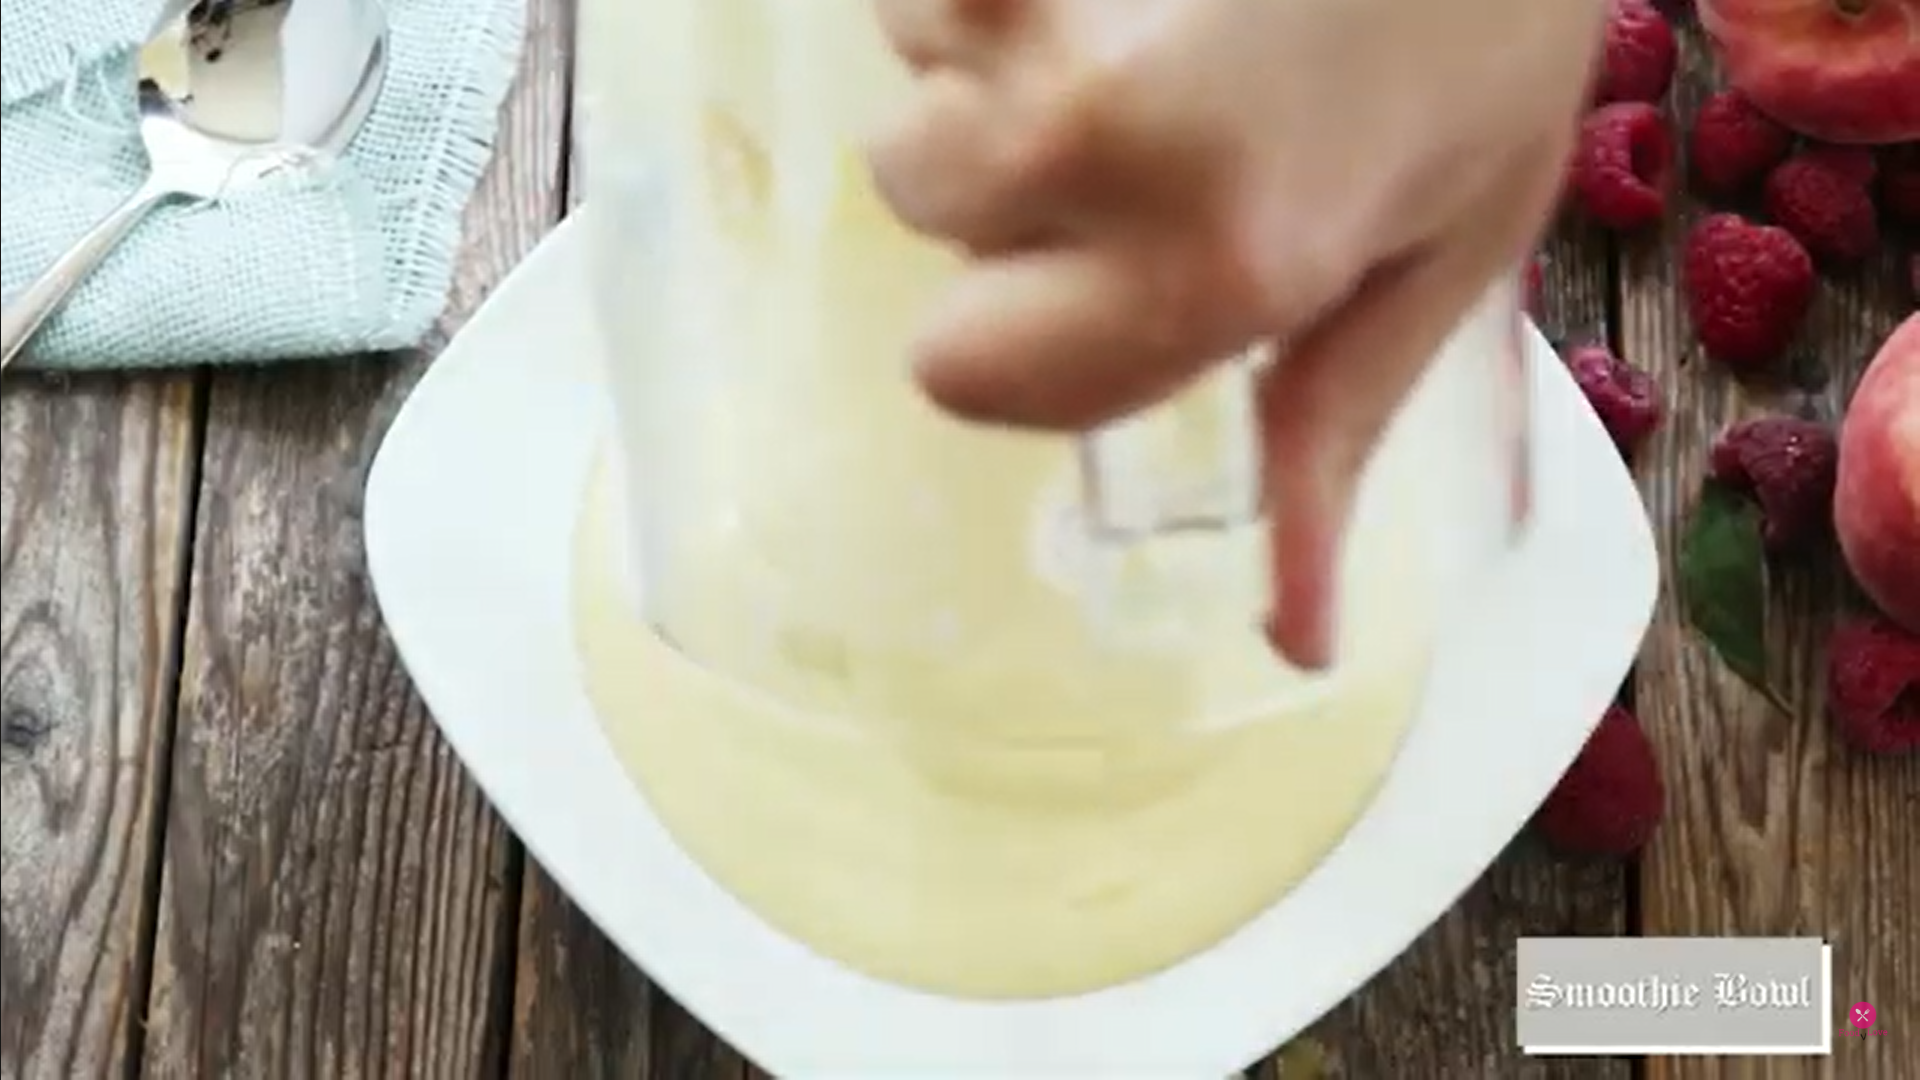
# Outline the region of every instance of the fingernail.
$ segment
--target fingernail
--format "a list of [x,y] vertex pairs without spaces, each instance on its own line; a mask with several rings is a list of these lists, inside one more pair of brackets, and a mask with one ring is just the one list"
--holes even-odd
[[1285,659],[1297,667],[1309,672],[1322,672],[1333,666],[1335,651],[1331,612],[1322,607],[1323,614],[1316,618],[1305,605],[1289,605],[1282,602],[1268,618],[1263,629],[1269,645]]

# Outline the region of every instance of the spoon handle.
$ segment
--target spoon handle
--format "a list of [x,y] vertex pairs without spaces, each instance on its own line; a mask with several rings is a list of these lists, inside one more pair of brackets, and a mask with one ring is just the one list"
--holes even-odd
[[173,189],[150,178],[80,239],[45,272],[8,302],[0,316],[0,370],[9,365],[38,330],[80,284],[87,278],[152,209],[173,195]]

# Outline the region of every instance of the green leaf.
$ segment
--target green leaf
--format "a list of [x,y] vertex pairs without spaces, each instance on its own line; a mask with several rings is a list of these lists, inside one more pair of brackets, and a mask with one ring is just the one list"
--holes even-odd
[[1678,558],[1679,588],[1687,617],[1693,628],[1710,644],[1726,666],[1783,710],[1787,708],[1768,682],[1766,655],[1766,560],[1759,508],[1745,496],[1724,485],[1708,481],[1685,532]]

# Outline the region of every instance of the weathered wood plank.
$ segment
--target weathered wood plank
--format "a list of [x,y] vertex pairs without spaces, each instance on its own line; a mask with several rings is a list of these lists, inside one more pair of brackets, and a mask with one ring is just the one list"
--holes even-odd
[[657,1080],[677,1080],[682,1077],[718,1080],[753,1080],[765,1076],[666,994],[655,991],[651,1015],[653,1071],[650,1075]]
[[1607,343],[1611,340],[1615,287],[1616,256],[1610,238],[1569,215],[1564,215],[1540,253],[1546,274],[1542,310],[1536,320],[1542,332],[1555,344]]
[[[1620,865],[1564,863],[1525,838],[1515,843],[1463,899],[1390,968],[1310,1032],[1326,1048],[1339,1075],[1352,1077],[1459,1076],[1626,1078],[1632,1066],[1624,1060],[1584,1061],[1524,1057],[1517,1049],[1513,1022],[1515,938],[1530,935],[1608,935],[1632,932],[1625,922],[1626,872]],[[1546,286],[1541,325],[1549,337],[1574,341],[1606,341],[1611,290],[1609,245],[1605,239],[1571,222],[1562,225],[1544,248]]]
[[511,1077],[523,1080],[752,1080],[764,1075],[652,983],[565,897],[558,885],[529,858],[523,892]]
[[[1675,593],[1673,556],[1703,476],[1708,447],[1728,422],[1769,411],[1802,410],[1836,418],[1871,350],[1909,307],[1892,260],[1826,287],[1803,337],[1802,350],[1825,365],[1831,381],[1818,391],[1738,385],[1704,359],[1694,342],[1678,287],[1677,254],[1687,225],[1705,210],[1690,199],[1662,236],[1631,253],[1623,265],[1622,335],[1628,355],[1655,371],[1672,404],[1672,418],[1648,452],[1655,467],[1643,471],[1642,483],[1660,540],[1667,578],[1636,681],[1636,703],[1668,773],[1669,817],[1644,861],[1641,882],[1642,932],[1648,935],[1804,935],[1825,937],[1835,944],[1834,989],[1840,1007],[1860,999],[1880,1006],[1885,1033],[1866,1039],[1838,1037],[1832,1059],[1652,1059],[1646,1073],[1657,1080],[1909,1075],[1920,1052],[1920,856],[1910,828],[1920,787],[1920,761],[1868,761],[1833,741],[1824,710],[1821,642],[1844,595],[1844,577],[1831,555],[1776,573],[1769,615],[1775,677],[1794,714],[1782,715],[1722,667],[1685,627]],[[1681,130],[1716,82],[1704,40],[1687,26],[1683,79],[1674,103]]]
[[[439,1076],[463,1080],[495,1074],[505,1061],[514,910],[512,842],[433,728],[387,640],[364,573],[360,512],[365,471],[392,415],[429,356],[220,374],[213,384],[172,776],[146,1062],[153,1077]],[[466,216],[467,241],[440,339],[470,312],[558,216],[566,104],[568,39],[542,30],[560,17],[561,0],[541,0],[488,176]]]
[[656,1076],[652,1043],[654,989],[647,979],[582,914],[530,857],[526,862],[515,991],[513,1046],[510,1075],[518,1080],[629,1080]]
[[149,888],[156,860],[184,584],[199,391],[193,375],[6,379],[0,417],[0,719],[0,823],[5,845],[0,877],[0,1075],[11,1080],[120,1076],[138,1046],[152,916]]

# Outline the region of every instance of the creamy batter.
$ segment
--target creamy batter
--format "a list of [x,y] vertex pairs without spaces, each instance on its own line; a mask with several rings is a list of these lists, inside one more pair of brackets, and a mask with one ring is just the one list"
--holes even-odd
[[[1082,595],[1098,562],[1072,522],[1072,443],[965,426],[934,413],[913,388],[901,357],[917,314],[954,266],[950,257],[908,235],[880,208],[844,140],[796,185],[781,188],[781,169],[795,167],[734,94],[699,100],[673,214],[678,230],[643,289],[627,236],[612,232],[603,250],[612,382],[622,436],[616,467],[596,478],[581,524],[574,600],[585,681],[613,746],[659,816],[696,861],[767,921],[826,955],[880,978],[965,997],[1030,997],[1086,991],[1154,971],[1215,943],[1281,897],[1319,862],[1365,808],[1389,766],[1417,703],[1434,627],[1434,586],[1420,541],[1430,521],[1411,454],[1382,462],[1348,542],[1340,669],[1313,682],[1277,662],[1246,620],[1200,620],[1180,640],[1136,640],[1103,631]],[[1215,577],[1210,588],[1259,588],[1256,530],[1148,554]],[[595,203],[619,201],[618,147],[589,149]],[[745,21],[751,4],[622,5]],[[644,507],[644,559],[620,514],[623,497]],[[849,56],[883,56],[876,40],[848,38]],[[635,604],[628,570],[641,564],[646,604]],[[865,3],[846,4],[846,25],[864,26]]]

